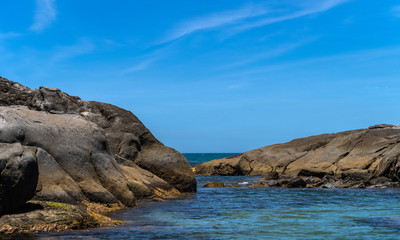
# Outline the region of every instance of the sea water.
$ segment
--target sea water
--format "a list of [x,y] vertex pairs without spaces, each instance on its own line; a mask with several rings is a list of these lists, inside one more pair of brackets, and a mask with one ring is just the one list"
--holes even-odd
[[[209,176],[205,177],[197,177],[198,183],[198,193],[188,194],[176,199],[168,199],[162,202],[155,202],[147,200],[140,201],[138,208],[113,212],[110,217],[123,221],[123,226],[108,227],[56,233],[47,233],[19,236],[28,239],[400,239],[400,189],[299,189],[277,188],[247,188],[253,183],[259,182],[260,177],[220,176]],[[206,182],[220,181],[229,184],[241,184],[243,187],[227,188],[206,188],[202,187]]]
[[213,160],[218,159],[234,156],[240,153],[183,153],[183,154],[186,158],[190,164],[191,166]]

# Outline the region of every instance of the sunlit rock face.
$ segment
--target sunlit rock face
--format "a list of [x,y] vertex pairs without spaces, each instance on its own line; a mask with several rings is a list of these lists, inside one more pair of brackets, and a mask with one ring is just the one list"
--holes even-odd
[[312,177],[321,180],[326,176],[331,178],[336,187],[341,186],[353,186],[358,183],[364,183],[359,186],[367,186],[392,182],[398,184],[400,177],[400,127],[392,125],[382,124],[363,129],[348,131],[332,134],[326,134],[297,139],[286,143],[267,146],[232,157],[212,161],[194,166],[198,175],[257,175],[272,176],[276,179],[281,178],[292,178],[298,176],[305,178]]
[[19,144],[23,148],[27,148],[31,151],[36,162],[39,173],[34,199],[67,202],[77,202],[85,200],[104,203],[110,203],[121,202],[128,206],[135,206],[136,199],[146,197],[161,197],[182,192],[196,192],[196,183],[194,175],[189,164],[183,155],[171,148],[165,146],[157,140],[135,115],[128,111],[109,104],[83,101],[79,98],[71,96],[57,89],[52,89],[43,87],[33,90],[0,77],[0,143]]

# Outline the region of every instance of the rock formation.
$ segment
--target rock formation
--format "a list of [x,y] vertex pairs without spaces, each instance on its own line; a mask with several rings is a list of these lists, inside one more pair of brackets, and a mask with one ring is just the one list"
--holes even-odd
[[267,146],[235,156],[203,163],[195,166],[196,175],[261,175],[268,176],[263,180],[271,180],[292,178],[300,176],[311,186],[350,187],[376,185],[387,183],[398,183],[400,179],[400,128],[394,125],[382,124],[363,129],[342,132],[334,134],[326,134],[297,139],[286,143]]
[[38,166],[34,152],[28,147],[23,146],[19,143],[10,144],[0,143],[0,212],[8,212],[20,207],[27,201],[33,197],[38,179]]
[[[39,171],[37,188],[34,180],[35,170],[29,170],[31,185],[21,184],[28,188],[36,187],[35,200],[56,201],[60,202],[75,203],[85,200],[102,203],[114,203],[121,202],[127,206],[135,206],[136,199],[146,197],[161,197],[182,192],[196,192],[196,180],[188,162],[180,153],[160,143],[132,112],[104,103],[83,101],[77,97],[70,96],[60,90],[42,87],[33,90],[16,83],[0,77],[0,140],[1,148],[8,150],[0,156],[0,168],[4,165],[6,160],[19,164],[20,159],[28,160],[27,167],[35,164]],[[11,150],[18,147],[22,155],[9,157],[4,154],[12,155]],[[27,196],[20,197],[26,201],[35,191],[30,190]],[[17,167],[21,171],[26,171],[21,167]],[[0,184],[3,192],[3,184],[3,180]]]

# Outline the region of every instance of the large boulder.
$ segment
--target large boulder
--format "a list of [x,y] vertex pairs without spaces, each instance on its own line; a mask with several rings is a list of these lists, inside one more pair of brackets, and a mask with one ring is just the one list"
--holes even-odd
[[39,180],[35,199],[52,201],[73,202],[85,200],[107,203],[121,202],[129,206],[135,205],[136,199],[143,197],[161,197],[182,192],[196,192],[196,180],[189,164],[182,154],[160,143],[140,121],[135,115],[128,111],[106,103],[82,101],[80,98],[71,96],[57,89],[41,87],[33,90],[16,83],[0,77],[0,107],[0,113],[4,122],[0,127],[0,143],[18,143],[35,149],[39,168]]
[[11,144],[0,143],[0,213],[8,212],[20,207],[33,197],[35,193],[36,186],[38,179],[38,167],[35,154],[32,150],[27,147],[22,146],[19,143]]
[[304,138],[296,139],[290,142],[268,146],[254,150],[232,157],[212,161],[201,164],[195,166],[196,174],[201,175],[262,175],[267,176],[273,173],[280,178],[288,178],[300,176],[305,178],[311,176],[318,178],[322,178],[325,176],[334,176],[335,178],[353,182],[374,183],[374,179],[382,177],[394,182],[398,182],[400,178],[399,174],[400,166],[400,128],[393,125],[383,124],[371,127],[367,129],[362,129],[342,132],[334,134],[326,134]]
[[[196,183],[193,181],[193,177],[194,173],[191,169],[191,167],[183,155],[171,148],[166,148],[165,146],[157,145],[153,144],[153,145],[143,147],[138,158],[136,158],[135,163],[142,168],[147,170],[153,173],[163,179],[170,184],[179,190],[184,192],[188,192],[192,191],[193,187]],[[190,169],[190,171],[181,171],[181,169]],[[166,160],[169,164],[164,164]]]
[[[34,146],[46,150],[46,152],[41,151],[39,161],[40,166],[41,184],[46,185],[53,185],[58,181],[53,181],[55,174],[60,175],[65,172],[71,177],[85,196],[90,200],[95,202],[114,203],[120,201],[128,206],[135,206],[135,198],[128,185],[126,179],[115,160],[109,152],[104,134],[96,125],[83,119],[78,115],[71,114],[67,115],[52,114],[30,110],[26,107],[22,106],[16,106],[14,107],[0,107],[0,116],[3,116],[3,123],[1,128],[0,141],[8,143],[19,142],[26,146]],[[79,192],[71,192],[73,185],[68,187],[65,191],[70,191],[70,197],[78,196]],[[57,167],[48,163],[53,159],[57,159]],[[55,190],[52,194],[59,195]],[[59,171],[53,171],[60,167]]]

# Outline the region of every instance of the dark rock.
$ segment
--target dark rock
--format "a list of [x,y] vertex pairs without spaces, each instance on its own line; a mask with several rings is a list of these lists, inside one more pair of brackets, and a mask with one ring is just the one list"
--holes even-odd
[[372,129],[385,128],[391,128],[396,127],[395,125],[387,124],[377,124],[379,125],[375,125],[368,127],[368,129]]
[[321,181],[321,179],[317,177],[310,176],[304,179],[304,180],[308,186],[309,184],[310,186],[310,187],[315,184]]
[[275,180],[279,179],[279,174],[275,171],[273,171],[269,173],[263,178],[259,180],[261,181],[271,180]]
[[0,143],[0,213],[8,212],[22,206],[34,196],[35,191],[38,179],[38,167],[35,154],[29,148],[22,146],[18,143],[12,144]]
[[283,179],[279,180],[272,180],[267,182],[267,186],[270,187],[282,187],[282,181],[287,181]]
[[371,179],[369,183],[372,185],[383,184],[390,182],[391,182],[391,180],[385,177],[376,177],[378,178]]
[[321,178],[325,176],[327,174],[324,172],[319,172],[305,169],[301,169],[298,174],[298,176],[301,176],[308,177],[308,176]]
[[291,178],[286,185],[289,188],[302,188],[306,187],[307,183],[300,177],[294,177],[296,178]]
[[352,181],[356,182],[355,181],[369,182],[369,180],[374,176],[366,170],[354,170],[352,171],[346,171],[342,172],[339,176],[339,178],[346,180]]

